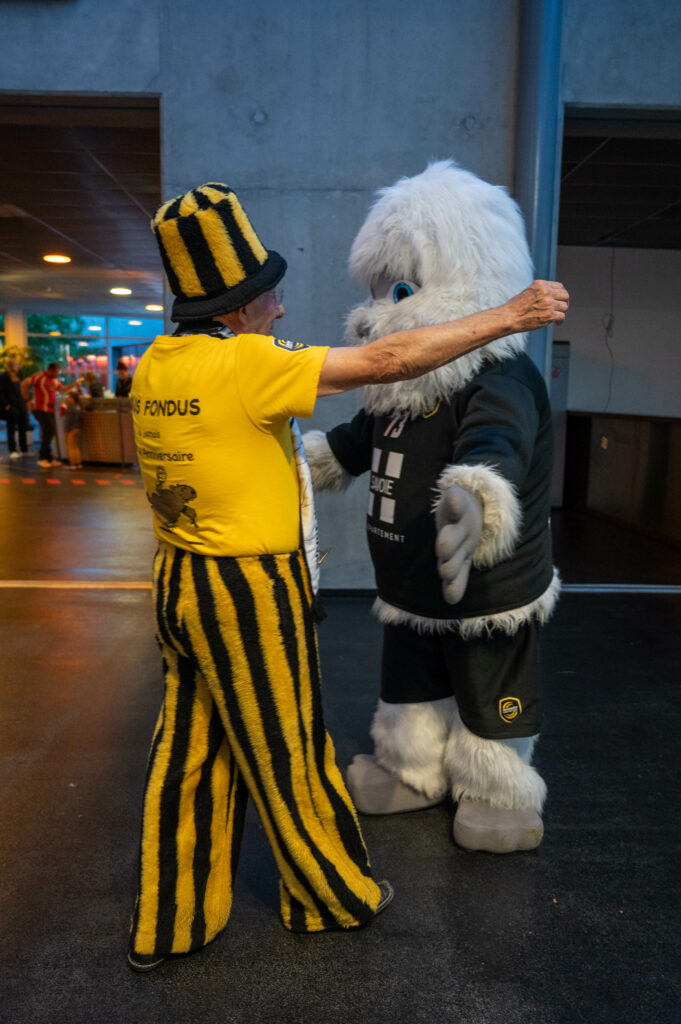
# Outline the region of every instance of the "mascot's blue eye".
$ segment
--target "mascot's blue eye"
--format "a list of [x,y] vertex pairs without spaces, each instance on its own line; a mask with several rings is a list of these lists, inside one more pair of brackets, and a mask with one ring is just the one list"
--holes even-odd
[[399,282],[394,285],[392,293],[394,303],[397,303],[406,298],[414,294],[414,288],[408,282]]

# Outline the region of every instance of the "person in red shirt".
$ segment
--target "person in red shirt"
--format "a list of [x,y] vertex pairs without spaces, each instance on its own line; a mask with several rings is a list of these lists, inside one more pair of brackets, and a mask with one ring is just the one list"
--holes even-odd
[[[58,379],[60,368],[58,363],[52,362],[47,367],[45,371],[39,371],[24,380],[21,385],[23,398],[27,403],[29,411],[32,411],[39,424],[41,434],[38,465],[45,469],[54,466],[61,466],[61,461],[53,459],[51,445],[55,432],[55,399],[57,392],[68,390],[67,386],[61,384]],[[33,401],[29,397],[29,391],[33,388]]]

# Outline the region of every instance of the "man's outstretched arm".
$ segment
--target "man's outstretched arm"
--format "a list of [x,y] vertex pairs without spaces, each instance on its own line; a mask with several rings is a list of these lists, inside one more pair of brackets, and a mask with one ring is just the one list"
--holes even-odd
[[337,394],[363,385],[385,383],[416,378],[492,341],[512,334],[528,332],[554,323],[563,323],[570,297],[561,283],[535,280],[530,286],[501,306],[442,324],[393,333],[361,347],[329,349],[319,377],[318,393],[319,397]]

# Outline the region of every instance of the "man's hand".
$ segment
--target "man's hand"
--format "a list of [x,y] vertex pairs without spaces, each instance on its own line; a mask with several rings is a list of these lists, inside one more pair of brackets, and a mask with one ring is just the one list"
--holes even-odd
[[438,506],[436,514],[437,536],[435,550],[439,574],[442,580],[443,596],[448,603],[454,604],[461,600],[466,590],[473,555],[478,545],[482,529],[482,509],[478,500],[467,490],[457,485],[452,485],[443,494]]
[[536,280],[526,289],[511,299],[502,307],[510,313],[512,320],[516,325],[512,333],[520,333],[534,330],[555,323],[563,323],[569,304],[569,295],[563,285],[558,282]]

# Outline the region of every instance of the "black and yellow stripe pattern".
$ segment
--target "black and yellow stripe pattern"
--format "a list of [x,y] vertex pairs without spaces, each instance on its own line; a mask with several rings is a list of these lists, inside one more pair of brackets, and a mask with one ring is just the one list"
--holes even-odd
[[166,692],[150,755],[144,805],[138,895],[132,927],[132,952],[159,956],[196,950],[214,938],[228,920],[247,798],[253,799],[279,867],[282,921],[289,930],[307,932],[356,927],[372,919],[380,898],[352,804],[335,761],[334,748],[323,722],[315,628],[310,613],[310,588],[302,554],[210,559],[163,544],[155,560],[155,604],[158,638],[163,652]]
[[279,254],[265,249],[253,228],[234,191],[225,184],[207,183],[164,203],[157,211],[151,223],[158,243],[169,286],[176,298],[173,308],[173,319],[196,319],[231,311],[245,305],[264,291],[274,287],[283,275],[287,265]]

